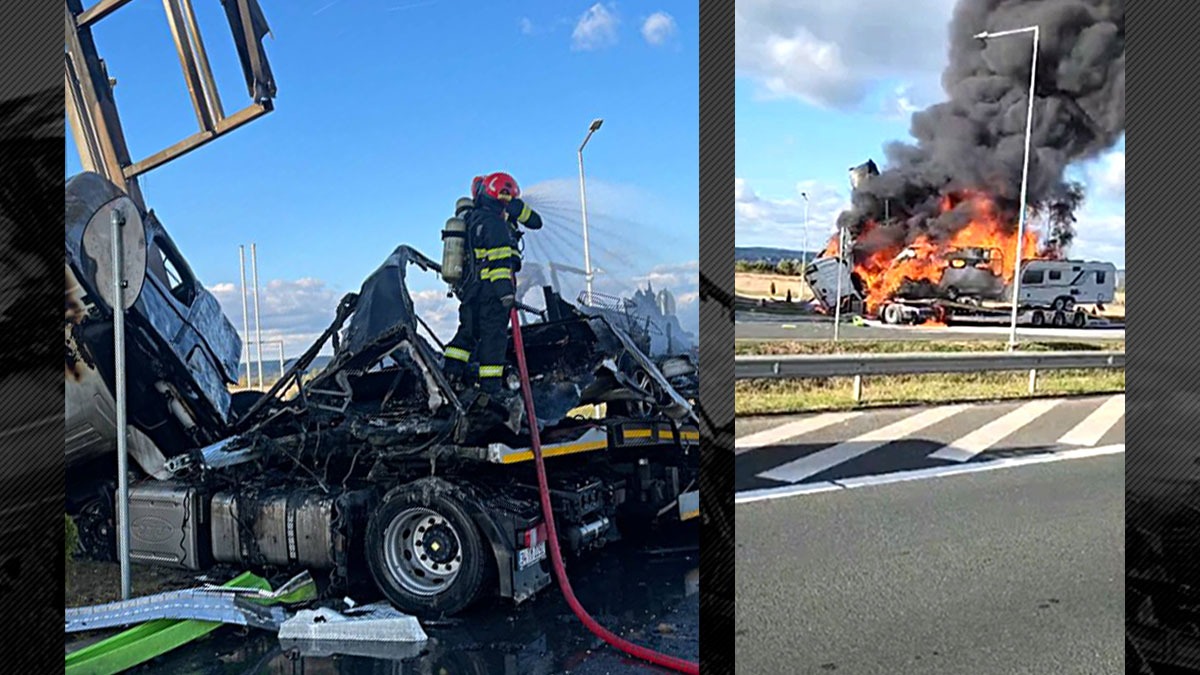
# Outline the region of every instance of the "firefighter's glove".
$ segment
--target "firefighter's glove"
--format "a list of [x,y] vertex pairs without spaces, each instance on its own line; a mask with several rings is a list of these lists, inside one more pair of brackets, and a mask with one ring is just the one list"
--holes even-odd
[[500,298],[502,306],[506,309],[510,309],[514,306],[515,302],[515,295],[506,295]]
[[504,212],[507,220],[514,224],[520,222],[520,217],[524,214],[527,220],[529,215],[526,212],[528,208],[522,200],[518,198],[514,198],[507,202],[504,208]]

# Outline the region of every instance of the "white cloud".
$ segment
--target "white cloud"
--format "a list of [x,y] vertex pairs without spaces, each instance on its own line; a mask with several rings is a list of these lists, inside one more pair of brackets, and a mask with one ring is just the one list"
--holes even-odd
[[1125,194],[1125,150],[1119,150],[1108,153],[1092,166],[1089,172],[1089,182],[1096,197],[1103,198],[1110,198],[1124,200]]
[[527,35],[532,35],[535,31],[535,27],[531,19],[527,17],[522,17],[519,21],[519,26],[522,34]]
[[660,46],[666,43],[676,33],[677,25],[673,17],[668,13],[660,11],[654,13],[647,17],[643,23],[641,30],[644,39],[651,45]]
[[741,246],[767,246],[799,249],[803,247],[805,238],[805,202],[802,194],[808,194],[808,215],[807,242],[810,250],[822,249],[835,231],[837,216],[849,206],[848,192],[831,185],[814,181],[803,181],[796,184],[794,193],[786,198],[777,199],[761,196],[743,179],[735,179],[735,211],[736,245]]
[[882,107],[883,114],[888,117],[905,119],[910,118],[913,113],[923,108],[933,101],[920,97],[911,84],[903,84],[894,88],[884,99]]
[[[326,282],[311,277],[295,280],[270,280],[260,289],[259,300],[263,342],[283,340],[286,356],[291,357],[300,354],[316,340],[334,318],[337,305],[344,294],[328,286]],[[232,283],[216,283],[209,288],[220,303],[233,325],[242,333],[242,307],[238,286]],[[251,341],[255,334],[252,288],[246,295]],[[265,343],[263,347],[264,360],[275,356],[277,347]]]
[[444,290],[423,290],[410,293],[416,313],[429,327],[443,343],[448,342],[452,337],[457,328],[458,302],[455,298],[448,298]]
[[1125,215],[1123,206],[1117,209],[1091,204],[1085,206],[1076,214],[1077,220],[1075,227],[1077,234],[1073,242],[1069,253],[1072,258],[1089,259],[1097,259],[1112,262],[1119,268],[1123,268],[1125,264]]
[[828,108],[849,109],[861,106],[875,86],[888,80],[917,81],[921,92],[937,81],[945,59],[946,30],[955,0],[917,0],[902,4],[887,0],[862,0],[852,3],[797,3],[784,0],[738,0],[735,11],[735,46],[737,74],[757,82],[760,95],[775,98],[795,98],[810,104]]
[[580,51],[595,50],[615,45],[618,39],[617,30],[619,19],[611,4],[607,6],[601,3],[596,3],[585,12],[576,23],[572,36],[572,49]]

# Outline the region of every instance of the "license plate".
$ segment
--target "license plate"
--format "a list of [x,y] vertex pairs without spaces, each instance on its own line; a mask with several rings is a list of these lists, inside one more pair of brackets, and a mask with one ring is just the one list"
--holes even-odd
[[518,551],[518,568],[522,570],[546,558],[546,543],[542,542],[532,547],[524,549]]

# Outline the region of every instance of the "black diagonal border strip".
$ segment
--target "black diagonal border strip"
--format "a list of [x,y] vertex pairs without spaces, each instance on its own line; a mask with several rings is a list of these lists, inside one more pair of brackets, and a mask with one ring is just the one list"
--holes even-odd
[[[1146,607],[1146,586],[1138,581],[1138,571],[1157,564],[1171,579],[1150,596],[1157,617],[1167,619],[1187,601],[1179,594],[1184,584],[1200,585],[1200,334],[1200,316],[1193,299],[1200,248],[1200,190],[1191,167],[1200,149],[1200,126],[1196,122],[1200,99],[1196,85],[1200,48],[1194,32],[1200,24],[1200,2],[1161,3],[1132,3],[1127,16],[1127,73],[1135,83],[1127,103],[1126,224],[1126,265],[1135,272],[1135,292],[1126,335],[1133,346],[1127,363],[1126,470],[1126,628],[1137,651],[1127,650],[1126,661],[1136,660],[1138,652],[1152,659],[1161,658],[1173,646],[1186,648],[1170,658],[1173,666],[1200,670],[1200,639],[1149,627],[1138,616]],[[1157,539],[1162,549],[1152,550],[1146,544]],[[1080,223],[1079,232],[1086,232],[1088,223]],[[1183,613],[1196,621],[1195,610]]]
[[700,405],[702,444],[701,477],[701,670],[705,673],[734,673],[734,610],[733,439],[734,405],[733,369],[734,173],[734,2],[705,2],[700,4],[700,168],[699,172],[700,252]]
[[63,258],[62,242],[64,163],[63,10],[59,1],[0,3],[0,271],[0,470],[0,615],[4,616],[5,671],[28,673],[59,672],[63,662],[61,627],[65,580],[63,432],[64,392],[60,341],[62,337],[62,277],[57,273]]

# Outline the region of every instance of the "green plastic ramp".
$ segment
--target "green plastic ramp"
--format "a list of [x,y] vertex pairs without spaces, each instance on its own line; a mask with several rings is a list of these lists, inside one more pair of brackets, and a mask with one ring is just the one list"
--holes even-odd
[[[67,655],[65,663],[65,675],[112,675],[126,670],[169,652],[208,634],[223,625],[216,622],[189,620],[154,620],[127,630],[94,644]],[[270,592],[270,583],[248,571],[223,584],[223,588],[254,588]]]

